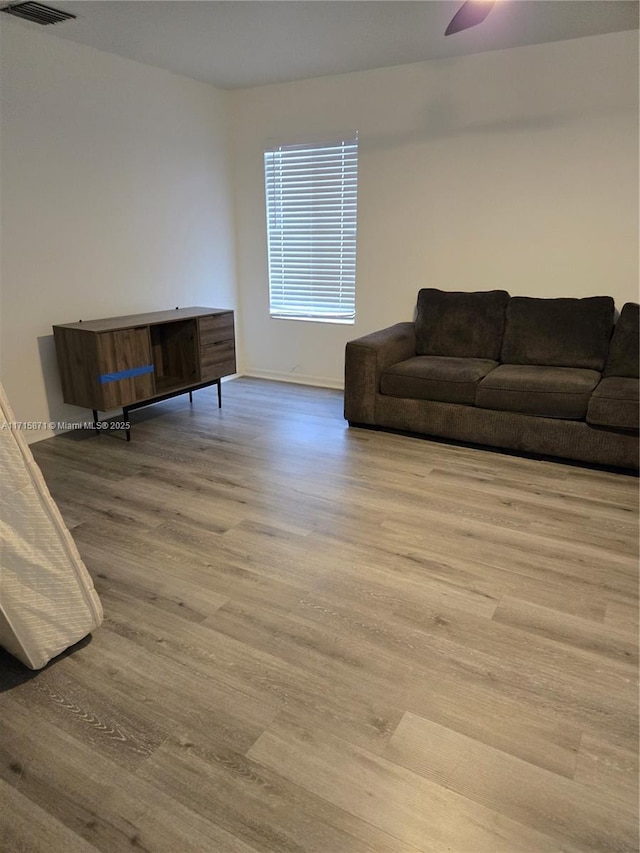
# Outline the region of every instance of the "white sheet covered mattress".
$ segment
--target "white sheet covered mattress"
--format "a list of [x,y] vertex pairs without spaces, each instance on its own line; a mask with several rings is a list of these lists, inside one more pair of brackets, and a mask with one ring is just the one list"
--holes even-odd
[[102,607],[87,570],[49,492],[43,477],[20,431],[12,427],[15,419],[0,384],[0,645],[32,669],[40,669],[51,659],[98,627],[102,621]]

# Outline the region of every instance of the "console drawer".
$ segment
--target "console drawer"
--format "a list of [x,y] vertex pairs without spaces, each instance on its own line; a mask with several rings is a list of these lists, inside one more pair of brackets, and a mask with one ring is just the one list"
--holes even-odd
[[216,344],[222,341],[234,341],[234,323],[233,312],[226,312],[221,314],[201,317],[198,321],[200,342],[201,349]]
[[201,347],[200,354],[201,381],[205,382],[213,380],[236,372],[235,348],[233,339],[219,342],[213,345]]

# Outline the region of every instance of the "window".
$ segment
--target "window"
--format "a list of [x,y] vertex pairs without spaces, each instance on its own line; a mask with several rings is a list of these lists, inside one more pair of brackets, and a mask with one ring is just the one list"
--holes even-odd
[[358,143],[356,137],[320,145],[286,145],[267,150],[264,155],[268,235],[270,311],[271,317],[349,323],[355,320],[355,278],[356,254]]

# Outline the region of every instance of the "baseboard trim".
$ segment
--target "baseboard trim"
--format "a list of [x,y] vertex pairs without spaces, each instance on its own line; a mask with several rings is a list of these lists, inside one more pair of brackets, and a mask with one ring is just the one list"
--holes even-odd
[[324,377],[320,377],[300,374],[282,373],[274,371],[254,370],[249,369],[243,371],[241,375],[246,377],[253,378],[265,379],[303,385],[328,388],[338,390],[344,390],[344,382]]

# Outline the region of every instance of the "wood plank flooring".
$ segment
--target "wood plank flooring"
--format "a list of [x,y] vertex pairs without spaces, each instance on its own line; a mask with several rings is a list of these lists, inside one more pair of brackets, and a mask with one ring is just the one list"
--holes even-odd
[[132,438],[74,433],[41,442],[32,448],[104,602],[105,624],[88,640],[34,674],[0,651],[0,848],[7,853],[111,853],[134,849],[163,853],[532,853],[539,851],[638,851],[638,480],[629,476],[347,427],[340,392],[244,378],[225,383],[222,411],[211,389],[134,413]]

